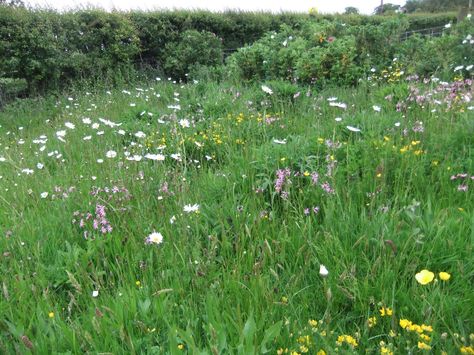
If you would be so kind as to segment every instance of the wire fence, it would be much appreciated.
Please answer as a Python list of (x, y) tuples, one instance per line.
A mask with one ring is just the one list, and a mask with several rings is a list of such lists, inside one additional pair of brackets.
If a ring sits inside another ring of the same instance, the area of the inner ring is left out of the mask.
[(401, 41), (404, 41), (414, 35), (419, 35), (425, 37), (438, 37), (440, 36), (449, 29), (445, 26), (436, 26), (438, 27), (434, 27), (416, 30), (410, 31), (405, 32), (400, 38)]

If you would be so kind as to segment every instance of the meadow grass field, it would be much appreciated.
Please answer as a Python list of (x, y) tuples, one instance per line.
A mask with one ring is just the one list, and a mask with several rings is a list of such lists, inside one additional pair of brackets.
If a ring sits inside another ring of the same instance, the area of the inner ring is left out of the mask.
[(392, 83), (363, 83), (356, 88), (332, 88), (317, 92), (305, 86), (290, 94), (286, 83), (272, 82), (243, 86), (227, 82), (178, 84), (164, 79), (136, 86), (49, 98), (24, 100), (7, 106), (0, 114), (0, 244), (1, 250), (0, 353), (227, 354), (331, 354), (335, 353), (408, 354), (426, 353), (441, 354), (474, 353), (473, 315), (474, 161), (474, 120), (471, 81), (403, 80)]

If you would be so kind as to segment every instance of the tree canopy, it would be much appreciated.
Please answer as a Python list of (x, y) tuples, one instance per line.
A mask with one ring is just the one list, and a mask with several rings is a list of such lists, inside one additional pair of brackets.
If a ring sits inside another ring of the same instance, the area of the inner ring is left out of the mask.
[(442, 12), (452, 10), (457, 10), (461, 7), (468, 7), (469, 0), (407, 0), (405, 8), (408, 13), (419, 12)]

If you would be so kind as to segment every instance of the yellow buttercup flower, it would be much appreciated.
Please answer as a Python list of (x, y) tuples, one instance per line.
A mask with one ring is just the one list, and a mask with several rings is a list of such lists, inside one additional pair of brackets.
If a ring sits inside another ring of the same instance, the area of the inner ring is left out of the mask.
[(420, 285), (424, 285), (428, 284), (433, 281), (434, 277), (434, 273), (428, 270), (424, 269), (415, 275), (415, 277), (418, 283), (422, 284)]
[(440, 272), (439, 274), (439, 278), (443, 281), (448, 281), (450, 279), (451, 275), (449, 273), (445, 272)]
[(54, 312), (49, 312), (48, 314), (49, 318), (54, 318), (55, 315)]

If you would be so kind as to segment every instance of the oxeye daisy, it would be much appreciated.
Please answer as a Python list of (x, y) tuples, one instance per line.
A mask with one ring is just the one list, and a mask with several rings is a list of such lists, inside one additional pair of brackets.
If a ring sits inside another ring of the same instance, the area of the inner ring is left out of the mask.
[(158, 245), (162, 243), (163, 241), (163, 237), (161, 233), (155, 231), (149, 235), (145, 240), (145, 243), (148, 244), (156, 244)]

